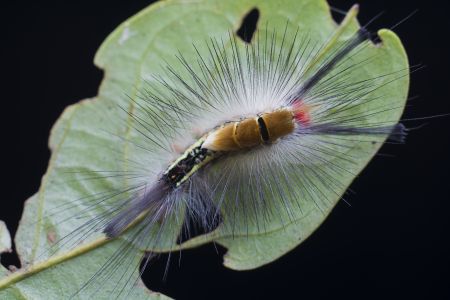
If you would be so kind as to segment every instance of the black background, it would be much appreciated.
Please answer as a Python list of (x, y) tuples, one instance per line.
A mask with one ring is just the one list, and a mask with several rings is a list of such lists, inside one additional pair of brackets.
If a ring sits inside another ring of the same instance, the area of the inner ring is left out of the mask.
[[(349, 197), (351, 208), (341, 201), (328, 219), (306, 242), (275, 262), (253, 271), (238, 272), (222, 268), (221, 259), (211, 245), (183, 252), (180, 269), (177, 263), (172, 264), (167, 283), (161, 282), (165, 261), (158, 262), (146, 276), (151, 281), (150, 287), (180, 299), (223, 298), (279, 298), (284, 297), (308, 299), (350, 299), (385, 298), (450, 299), (449, 193), (450, 147), (450, 117), (410, 123), (414, 126), (426, 123), (425, 127), (411, 133), (405, 145), (386, 145), (381, 152), (395, 157), (376, 157), (351, 187), (357, 193)], [(96, 50), (107, 35), (123, 21), (148, 5), (152, 1), (70, 1), (19, 1), (0, 4), (1, 24), (0, 38), (1, 64), (1, 142), (2, 156), (1, 173), (0, 220), (4, 220), (13, 234), (16, 230), (24, 200), (37, 191), (50, 155), (47, 145), (47, 138), (51, 127), (66, 106), (85, 98), (95, 96), (102, 77), (102, 71), (95, 68), (92, 62)], [(445, 1), (361, 1), (360, 21), (365, 23), (381, 11), (387, 12), (371, 25), (372, 29), (392, 26), (417, 8), (417, 14), (395, 29), (403, 40), (412, 64), (422, 64), (427, 67), (412, 75), (411, 95), (419, 98), (410, 101), (405, 117), (418, 117), (450, 112), (450, 49), (448, 41), (450, 34), (450, 23)], [(331, 1), (333, 6), (343, 9), (350, 8), (351, 1)], [(6, 266), (17, 262), (10, 253), (1, 259)]]

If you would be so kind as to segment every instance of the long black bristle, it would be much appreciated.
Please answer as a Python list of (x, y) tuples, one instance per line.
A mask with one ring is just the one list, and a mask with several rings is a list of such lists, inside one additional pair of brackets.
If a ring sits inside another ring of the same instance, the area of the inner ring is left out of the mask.
[(365, 41), (370, 39), (370, 34), (365, 28), (360, 28), (350, 41), (341, 49), (327, 62), (317, 70), (317, 72), (304, 83), (296, 96), (296, 97), (300, 99), (306, 94), (321, 80), (344, 58), (354, 49)]

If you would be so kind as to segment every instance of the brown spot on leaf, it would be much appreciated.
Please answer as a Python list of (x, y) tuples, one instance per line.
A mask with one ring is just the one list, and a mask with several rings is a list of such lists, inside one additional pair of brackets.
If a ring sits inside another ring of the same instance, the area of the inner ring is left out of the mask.
[(56, 240), (56, 233), (54, 231), (51, 231), (47, 232), (47, 240), (50, 244), (54, 244)]

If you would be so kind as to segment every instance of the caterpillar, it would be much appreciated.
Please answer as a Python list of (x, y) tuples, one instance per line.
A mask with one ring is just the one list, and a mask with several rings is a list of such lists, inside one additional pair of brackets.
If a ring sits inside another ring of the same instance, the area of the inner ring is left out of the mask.
[[(346, 125), (346, 120), (342, 120), (338, 123), (328, 116), (326, 123), (315, 119), (314, 112), (309, 112), (311, 108), (302, 99), (337, 63), (360, 44), (369, 39), (369, 35), (364, 29), (360, 29), (355, 36), (344, 46), (310, 78), (296, 90), (292, 87), (293, 92), (287, 94), (272, 112), (268, 110), (259, 112), (256, 116), (243, 117), (239, 120), (217, 125), (215, 129), (207, 132), (197, 141), (188, 147), (183, 154), (170, 165), (157, 180), (156, 184), (150, 187), (127, 208), (123, 210), (107, 222), (103, 232), (110, 237), (117, 237), (143, 212), (150, 218), (161, 219), (157, 211), (165, 212), (171, 208), (160, 209), (170, 202), (171, 194), (180, 192), (185, 194), (188, 189), (195, 189), (189, 185), (190, 179), (209, 164), (214, 164), (214, 160), (220, 160), (223, 155), (245, 151), (257, 150), (262, 147), (268, 148), (276, 142), (282, 142), (284, 138), (292, 138), (310, 135), (389, 135), (392, 140), (402, 141), (406, 133), (405, 128), (401, 123), (381, 126), (376, 124), (366, 127)], [(251, 65), (256, 65), (258, 57), (253, 61), (242, 62), (243, 57), (250, 57), (250, 49), (244, 54), (240, 54), (238, 49), (233, 45), (235, 57), (229, 58), (211, 52), (212, 59), (224, 66), (223, 73), (231, 73), (230, 78), (241, 78), (244, 82), (249, 78), (243, 85), (250, 86), (244, 93), (248, 93), (257, 88), (251, 86), (251, 82), (256, 82), (260, 78), (253, 78), (249, 75), (239, 74), (241, 67), (246, 69)], [(206, 78), (200, 78), (192, 71), (190, 74), (199, 85), (206, 88), (215, 85)], [(210, 211), (213, 203), (204, 202), (206, 211), (195, 211), (194, 214), (204, 218), (206, 213)], [(201, 101), (207, 101), (205, 96), (191, 91), (190, 95), (185, 95), (186, 100), (197, 96)], [(141, 124), (147, 132), (151, 132), (151, 127), (142, 120)], [(333, 113), (339, 114), (339, 106), (344, 106), (348, 110), (348, 103), (336, 104), (338, 111)], [(264, 49), (272, 49), (274, 42), (269, 40), (270, 46), (264, 45)], [(205, 72), (213, 76), (213, 71), (205, 65)], [(283, 65), (295, 65), (295, 61), (282, 62)], [(169, 106), (181, 111), (175, 102)], [(234, 62), (234, 67), (227, 66), (229, 60)], [(246, 100), (243, 94), (237, 98)], [(212, 48), (218, 48), (218, 44), (213, 44)], [(159, 98), (157, 102), (164, 102), (163, 98)], [(302, 141), (288, 141), (295, 144)], [(195, 210), (195, 204), (188, 204)], [(280, 72), (280, 77), (285, 77), (284, 73)], [(231, 86), (231, 91), (239, 88)], [(216, 186), (212, 181), (208, 186)], [(205, 170), (204, 178), (209, 176)], [(206, 220), (203, 225), (209, 227)], [(199, 200), (195, 198), (186, 202)], [(232, 43), (236, 45), (236, 41), (232, 39)], [(317, 103), (309, 105), (321, 106)], [(297, 49), (296, 56), (301, 51)], [(225, 89), (220, 85), (219, 90)], [(186, 87), (190, 91), (194, 88)], [(270, 55), (268, 52), (262, 55)], [(354, 121), (353, 115), (350, 121)], [(154, 223), (153, 219), (150, 224)]]

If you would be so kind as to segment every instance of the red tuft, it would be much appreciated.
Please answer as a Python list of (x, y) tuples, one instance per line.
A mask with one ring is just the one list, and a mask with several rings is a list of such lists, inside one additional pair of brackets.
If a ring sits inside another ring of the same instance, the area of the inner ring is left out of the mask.
[(308, 125), (310, 122), (310, 113), (311, 107), (305, 104), (302, 99), (297, 99), (292, 106), (292, 107), (294, 114), (294, 119), (299, 123), (302, 125)]

